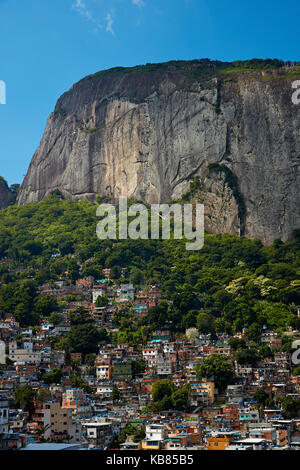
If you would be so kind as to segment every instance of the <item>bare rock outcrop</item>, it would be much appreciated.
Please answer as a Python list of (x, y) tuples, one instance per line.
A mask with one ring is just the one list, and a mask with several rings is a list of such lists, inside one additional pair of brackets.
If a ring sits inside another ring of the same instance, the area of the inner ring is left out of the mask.
[(12, 202), (12, 193), (6, 182), (3, 177), (0, 176), (0, 209), (4, 209), (9, 206)]
[(118, 68), (88, 76), (76, 84), (58, 100), (55, 110), (50, 116), (40, 145), (33, 157), (18, 197), (18, 203), (23, 204), (44, 199), (56, 188), (67, 198), (95, 200), (97, 196), (108, 196), (116, 200), (120, 195), (153, 203), (176, 200), (189, 191), (190, 184), (195, 178), (202, 182), (201, 197), (205, 205), (206, 229), (215, 233), (226, 232), (259, 238), (267, 244), (277, 238), (287, 241), (291, 236), (293, 229), (300, 227), (299, 172), (300, 142), (300, 107), (292, 103), (292, 82), (300, 72), (298, 65), (263, 61), (233, 64), (201, 60), (188, 62), (175, 62), (137, 67), (129, 69)]

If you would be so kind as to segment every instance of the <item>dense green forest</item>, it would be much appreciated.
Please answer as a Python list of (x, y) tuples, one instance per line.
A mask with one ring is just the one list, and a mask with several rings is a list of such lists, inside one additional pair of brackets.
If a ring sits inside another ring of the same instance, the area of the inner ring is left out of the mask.
[[(129, 333), (135, 334), (136, 340), (140, 340), (143, 328), (153, 330), (167, 325), (177, 333), (195, 326), (202, 332), (225, 332), (234, 333), (246, 328), (254, 340), (263, 325), (281, 331), (290, 326), (300, 328), (300, 321), (297, 317), (297, 307), (300, 303), (300, 267), (299, 263), (300, 241), (300, 230), (294, 231), (294, 239), (287, 243), (277, 240), (270, 246), (263, 246), (259, 240), (227, 235), (216, 235), (206, 234), (204, 248), (198, 251), (185, 251), (185, 240), (127, 240), (123, 241), (109, 240), (100, 241), (96, 235), (97, 218), (96, 213), (97, 204), (85, 201), (75, 202), (62, 199), (58, 193), (53, 193), (47, 200), (26, 205), (21, 207), (13, 206), (1, 211), (0, 226), (0, 308), (2, 313), (15, 313), (22, 325), (38, 325), (42, 317), (58, 312), (61, 307), (54, 298), (38, 296), (38, 285), (64, 278), (73, 284), (79, 276), (91, 275), (98, 279), (102, 278), (102, 268), (110, 267), (116, 282), (130, 281), (141, 287), (154, 284), (159, 285), (164, 299), (173, 300), (172, 307), (163, 302), (150, 310), (147, 317), (136, 324), (130, 320), (130, 311), (122, 312), (117, 316), (120, 328), (127, 340)], [(121, 267), (127, 267), (126, 279), (121, 279)], [(8, 264), (2, 261), (6, 258), (12, 261)]]

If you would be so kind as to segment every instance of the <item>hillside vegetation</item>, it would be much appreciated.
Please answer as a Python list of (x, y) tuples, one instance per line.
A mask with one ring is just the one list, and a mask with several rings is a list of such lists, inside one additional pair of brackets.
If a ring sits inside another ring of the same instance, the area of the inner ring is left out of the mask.
[[(299, 263), (300, 243), (300, 231), (294, 231), (294, 240), (285, 244), (276, 239), (271, 246), (265, 246), (257, 239), (252, 240), (228, 235), (206, 235), (204, 248), (199, 251), (186, 251), (184, 240), (155, 241), (151, 240), (99, 241), (96, 236), (96, 204), (85, 201), (75, 202), (62, 199), (57, 192), (44, 201), (30, 204), (21, 207), (13, 206), (1, 211), (0, 224), (0, 308), (3, 313), (15, 313), (22, 324), (39, 324), (41, 318), (57, 308), (55, 303), (46, 304), (37, 291), (38, 286), (46, 282), (66, 278), (71, 282), (82, 276), (91, 275), (98, 279), (102, 279), (102, 268), (112, 267), (116, 282), (130, 281), (139, 286), (155, 284), (160, 286), (164, 298), (173, 301), (173, 306), (169, 308), (163, 302), (157, 309), (150, 309), (146, 322), (153, 328), (163, 327), (168, 321), (174, 331), (181, 331), (199, 324), (199, 311), (204, 313), (202, 331), (222, 331), (235, 332), (251, 327), (254, 333), (264, 325), (281, 331), (289, 326), (300, 327), (296, 308), (300, 303), (300, 267)], [(120, 279), (120, 267), (128, 267), (126, 279)]]

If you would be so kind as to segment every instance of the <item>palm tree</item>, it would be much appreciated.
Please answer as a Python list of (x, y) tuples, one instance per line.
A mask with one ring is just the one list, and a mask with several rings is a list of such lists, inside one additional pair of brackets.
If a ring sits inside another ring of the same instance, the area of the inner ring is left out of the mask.
[(39, 437), (41, 442), (44, 442), (45, 440), (44, 435), (46, 432), (51, 426), (52, 425), (48, 424), (46, 425), (40, 425), (39, 430), (38, 428), (37, 433)]
[(274, 398), (274, 402), (277, 403), (275, 404), (279, 406), (280, 404), (280, 409), (282, 404), (283, 398), (281, 395), (275, 395)]

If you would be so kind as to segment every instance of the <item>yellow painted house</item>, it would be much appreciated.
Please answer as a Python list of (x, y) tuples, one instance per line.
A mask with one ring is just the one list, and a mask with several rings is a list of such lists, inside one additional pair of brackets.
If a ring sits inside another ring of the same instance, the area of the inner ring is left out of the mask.
[(226, 447), (230, 445), (232, 441), (233, 441), (238, 437), (236, 432), (232, 431), (228, 432), (221, 432), (217, 433), (213, 436), (206, 438), (208, 445), (208, 450), (222, 450), (222, 451), (226, 450)]
[(161, 441), (154, 441), (145, 439), (141, 441), (141, 450), (160, 450), (161, 446)]

